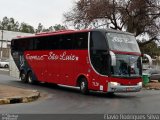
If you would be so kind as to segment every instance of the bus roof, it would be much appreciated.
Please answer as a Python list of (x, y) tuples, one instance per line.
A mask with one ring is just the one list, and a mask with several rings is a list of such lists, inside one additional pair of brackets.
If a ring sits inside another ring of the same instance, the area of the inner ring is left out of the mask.
[(56, 35), (69, 34), (80, 33), (84, 32), (99, 31), (104, 33), (105, 32), (110, 32), (119, 33), (123, 34), (121, 33), (126, 34), (133, 35), (133, 34), (126, 32), (116, 30), (110, 29), (86, 29), (82, 30), (62, 30), (51, 32), (46, 32), (38, 33), (34, 35), (30, 36), (24, 36), (20, 37), (22, 36), (16, 36), (18, 37), (14, 39), (18, 39), (33, 38), (41, 37), (50, 36)]

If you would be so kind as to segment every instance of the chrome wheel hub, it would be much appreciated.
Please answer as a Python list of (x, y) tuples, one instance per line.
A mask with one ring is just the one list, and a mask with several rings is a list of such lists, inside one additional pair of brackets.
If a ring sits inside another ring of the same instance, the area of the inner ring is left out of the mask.
[(29, 75), (28, 82), (31, 83), (32, 81), (32, 80), (30, 76)]
[(85, 82), (82, 82), (81, 85), (81, 86), (82, 91), (85, 87)]
[(21, 79), (25, 79), (25, 74), (22, 74), (21, 77)]

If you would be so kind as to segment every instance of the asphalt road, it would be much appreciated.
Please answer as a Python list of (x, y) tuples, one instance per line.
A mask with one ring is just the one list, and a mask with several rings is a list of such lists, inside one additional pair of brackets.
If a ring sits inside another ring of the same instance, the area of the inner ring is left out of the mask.
[(113, 96), (109, 96), (104, 93), (91, 92), (91, 94), (86, 96), (81, 94), (78, 89), (61, 86), (55, 87), (52, 85), (41, 84), (39, 85), (34, 85), (24, 84), (14, 78), (10, 77), (9, 76), (0, 74), (0, 84), (5, 84), (19, 87), (29, 89), (35, 89), (39, 90), (42, 94), (42, 97), (38, 100), (34, 102), (30, 103), (3, 105), (0, 106), (0, 113), (26, 114), (84, 114), (92, 114), (125, 113), (160, 113), (160, 91), (152, 90), (142, 90), (141, 92), (137, 93), (122, 93), (116, 94)]
[(9, 69), (7, 68), (0, 68), (0, 74), (7, 75), (9, 74)]

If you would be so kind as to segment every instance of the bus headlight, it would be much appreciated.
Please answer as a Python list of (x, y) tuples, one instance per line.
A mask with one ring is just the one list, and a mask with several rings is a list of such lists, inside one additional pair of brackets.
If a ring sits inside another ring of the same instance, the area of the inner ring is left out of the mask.
[(140, 82), (139, 81), (138, 86), (142, 86), (142, 82)]
[(120, 84), (116, 82), (110, 82), (110, 85), (113, 86), (119, 86)]

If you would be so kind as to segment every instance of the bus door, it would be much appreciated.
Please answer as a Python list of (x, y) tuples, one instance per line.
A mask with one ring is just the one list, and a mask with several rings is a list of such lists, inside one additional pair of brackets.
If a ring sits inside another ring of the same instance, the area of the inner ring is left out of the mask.
[(90, 57), (92, 69), (94, 70), (94, 74), (92, 74), (92, 85), (94, 86), (91, 86), (97, 90), (102, 90), (104, 89), (102, 85), (105, 82), (100, 79), (101, 76), (107, 76), (109, 73), (109, 68), (110, 70), (109, 63), (109, 55), (107, 47), (107, 44), (105, 38), (101, 32), (92, 32), (90, 36), (91, 40), (90, 38)]

